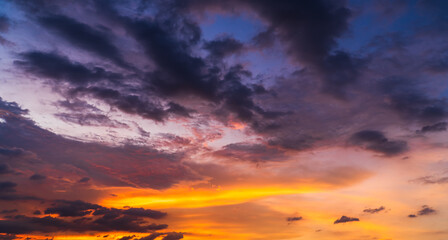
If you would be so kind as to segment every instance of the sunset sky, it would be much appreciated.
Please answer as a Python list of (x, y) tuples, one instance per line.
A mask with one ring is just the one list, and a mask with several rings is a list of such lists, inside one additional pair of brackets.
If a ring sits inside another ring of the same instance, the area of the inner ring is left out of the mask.
[(180, 240), (448, 240), (448, 0), (133, 0), (0, 0), (0, 240)]

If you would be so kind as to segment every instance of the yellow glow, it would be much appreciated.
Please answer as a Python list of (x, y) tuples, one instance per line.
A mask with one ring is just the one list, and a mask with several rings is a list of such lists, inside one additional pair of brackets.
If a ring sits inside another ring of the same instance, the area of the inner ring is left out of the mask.
[(310, 185), (284, 186), (245, 187), (230, 189), (201, 189), (183, 188), (173, 189), (161, 192), (158, 191), (129, 189), (128, 191), (124, 190), (118, 197), (106, 198), (100, 204), (110, 207), (121, 207), (129, 205), (142, 207), (161, 208), (195, 208), (211, 206), (227, 205), (236, 204), (266, 197), (281, 195), (309, 193), (331, 189), (331, 186), (326, 184), (312, 184)]

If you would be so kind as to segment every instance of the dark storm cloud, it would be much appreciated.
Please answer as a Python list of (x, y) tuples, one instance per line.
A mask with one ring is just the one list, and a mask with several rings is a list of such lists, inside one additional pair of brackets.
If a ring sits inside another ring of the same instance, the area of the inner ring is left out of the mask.
[(90, 178), (88, 177), (84, 177), (82, 178), (77, 182), (82, 183), (86, 183), (90, 181)]
[(152, 232), (166, 228), (167, 224), (148, 224), (145, 219), (159, 219), (165, 217), (166, 213), (148, 209), (138, 208), (119, 209), (111, 208), (106, 208), (102, 206), (78, 200), (77, 201), (55, 200), (51, 206), (45, 210), (44, 214), (57, 214), (59, 217), (52, 217), (48, 216), (42, 217), (31, 217), (20, 215), (4, 220), (0, 220), (0, 232), (12, 234), (25, 234), (38, 232), (43, 233), (52, 233), (64, 231), (81, 233), (84, 232), (110, 232), (114, 231), (137, 232)]
[(123, 60), (117, 47), (113, 45), (105, 33), (95, 29), (88, 25), (66, 16), (60, 15), (49, 15), (47, 16), (39, 17), (38, 22), (47, 28), (54, 31), (69, 42), (76, 46), (84, 49), (100, 56), (111, 60), (119, 66), (127, 68), (131, 67)]
[(372, 208), (364, 209), (363, 211), (364, 213), (368, 213), (372, 214), (380, 212), (385, 210), (385, 207), (383, 206), (378, 207), (380, 208)]
[(359, 146), (365, 149), (384, 154), (384, 156), (392, 156), (397, 155), (403, 153), (408, 150), (407, 143), (404, 141), (396, 141), (387, 139), (382, 132), (378, 131), (368, 130), (363, 130), (352, 135), (349, 142), (354, 145)]
[(255, 12), (268, 23), (267, 30), (260, 33), (254, 40), (258, 46), (270, 46), (273, 38), (279, 38), (286, 46), (286, 52), (295, 59), (318, 71), (322, 79), (324, 91), (336, 97), (343, 98), (345, 95), (345, 88), (350, 85), (356, 82), (363, 62), (349, 53), (340, 51), (334, 52), (337, 38), (341, 37), (348, 29), (348, 21), (352, 14), (349, 8), (344, 5), (346, 1), (328, 1), (324, 0), (312, 1), (278, 1), (274, 2), (266, 0), (259, 1), (251, 0), (236, 0), (223, 2), (217, 1), (192, 0), (179, 2), (173, 1), (175, 6), (180, 9), (199, 10), (205, 9), (209, 6), (219, 6), (230, 11), (235, 11), (235, 5), (246, 6), (251, 10)]
[[(272, 119), (282, 115), (281, 112), (268, 111), (255, 104), (252, 98), (256, 91), (243, 83), (243, 79), (250, 79), (251, 74), (239, 64), (229, 68), (215, 65), (228, 55), (240, 51), (244, 47), (242, 43), (230, 37), (222, 37), (205, 43), (203, 47), (210, 52), (210, 58), (202, 58), (194, 51), (200, 47), (201, 31), (197, 23), (175, 10), (170, 8), (170, 4), (160, 3), (156, 4), (157, 14), (152, 18), (139, 18), (134, 16), (124, 15), (115, 9), (114, 2), (94, 1), (100, 16), (106, 17), (115, 25), (124, 28), (130, 38), (138, 42), (143, 49), (146, 57), (154, 66), (146, 70), (143, 78), (140, 73), (133, 76), (131, 85), (136, 86), (131, 88), (127, 83), (116, 81), (124, 78), (123, 74), (113, 73), (99, 67), (88, 67), (58, 54), (34, 51), (21, 54), (22, 60), (15, 62), (17, 66), (35, 75), (52, 79), (56, 82), (66, 81), (73, 86), (99, 85), (101, 80), (113, 82), (112, 86), (96, 86), (94, 90), (85, 88), (83, 92), (89, 92), (91, 97), (96, 97), (127, 113), (134, 114), (157, 121), (164, 121), (170, 116), (189, 117), (195, 111), (169, 99), (194, 95), (215, 105), (219, 110), (215, 113), (220, 120), (227, 121), (231, 114), (235, 114), (239, 120), (249, 122), (257, 118), (267, 118)], [(105, 57), (117, 59), (118, 51), (104, 33), (74, 19), (57, 13), (51, 14), (41, 14), (31, 11), (29, 7), (25, 7), (43, 25), (55, 31), (75, 45), (94, 52)], [(68, 90), (80, 93), (80, 88)], [(110, 92), (104, 96), (98, 92)], [(18, 2), (22, 6), (27, 4)], [(115, 95), (110, 98), (108, 94)], [(159, 106), (161, 101), (163, 106)]]
[(35, 174), (31, 176), (30, 177), (29, 179), (33, 181), (41, 181), (46, 179), (47, 177), (43, 175), (39, 174)]
[(359, 218), (348, 217), (346, 216), (342, 216), (342, 217), (334, 221), (334, 224), (344, 223), (348, 222), (359, 221)]
[(0, 211), (0, 214), (9, 214), (14, 213), (19, 211), (16, 209), (12, 209), (10, 210), (4, 210)]
[(15, 187), (16, 189), (17, 184), (13, 182), (6, 181), (4, 182), (0, 182), (0, 194), (13, 192), (17, 192), (16, 191)]
[(233, 38), (227, 36), (225, 37), (221, 37), (205, 43), (204, 44), (203, 48), (209, 51), (211, 57), (220, 60), (229, 55), (237, 53), (243, 49), (244, 45), (239, 41)]
[(95, 215), (100, 215), (111, 216), (124, 215), (134, 217), (139, 217), (156, 219), (160, 219), (166, 216), (167, 214), (163, 212), (148, 209), (138, 208), (130, 208), (123, 210), (124, 209), (108, 208), (100, 208), (102, 209), (98, 209), (92, 214)]
[(445, 122), (440, 122), (432, 125), (423, 126), (421, 130), (418, 132), (424, 133), (433, 132), (437, 132), (446, 131), (447, 129), (447, 123)]
[(0, 164), (0, 175), (5, 174), (13, 173), (14, 171), (8, 166), (10, 165), (4, 164)]
[(82, 87), (75, 88), (70, 93), (80, 95), (86, 94), (88, 95), (100, 99), (126, 113), (131, 114), (136, 114), (144, 118), (160, 122), (166, 120), (169, 116), (174, 115), (182, 117), (190, 117), (190, 114), (194, 112), (194, 110), (188, 109), (176, 103), (172, 102), (165, 104), (158, 102), (158, 100), (148, 99), (148, 96), (143, 95), (129, 94), (122, 93), (118, 90), (102, 87), (90, 87), (86, 88)]
[(5, 101), (0, 97), (0, 109), (8, 111), (12, 113), (20, 115), (27, 114), (29, 110), (23, 109), (16, 103), (14, 102), (9, 102)]
[(57, 214), (62, 217), (80, 217), (85, 216), (91, 213), (95, 210), (102, 208), (102, 206), (81, 201), (80, 200), (74, 201), (59, 200), (54, 203), (52, 207), (48, 208), (43, 212), (46, 214)]
[(378, 84), (381, 91), (387, 98), (387, 106), (406, 119), (416, 120), (433, 124), (435, 122), (441, 121), (448, 116), (448, 111), (446, 99), (442, 98), (434, 98), (429, 96), (421, 90), (423, 83), (416, 80), (409, 79), (405, 77), (395, 77), (386, 78)]
[(214, 152), (213, 154), (219, 157), (223, 157), (227, 159), (231, 159), (241, 161), (248, 161), (256, 163), (260, 162), (281, 161), (286, 159), (285, 152), (278, 149), (274, 147), (270, 147), (262, 144), (240, 143), (234, 143), (225, 146), (220, 150)]
[(75, 232), (79, 233), (92, 232), (111, 232), (115, 231), (136, 232), (140, 232), (142, 233), (165, 229), (168, 226), (164, 224), (148, 224), (143, 222), (139, 219), (125, 216), (114, 218), (99, 218), (94, 220), (90, 218), (79, 218), (72, 220), (67, 220), (48, 216), (40, 218), (36, 217), (30, 217), (19, 215), (11, 219), (4, 220), (0, 220), (0, 232), (4, 233), (15, 234), (45, 233), (68, 232)]
[(13, 148), (1, 147), (0, 145), (0, 155), (2, 155), (8, 157), (17, 157), (22, 156), (26, 154), (27, 154), (26, 151), (20, 148)]
[(99, 67), (89, 68), (77, 62), (73, 62), (66, 57), (55, 53), (49, 53), (37, 51), (21, 53), (22, 60), (18, 60), (14, 62), (16, 65), (30, 73), (43, 77), (52, 79), (56, 82), (66, 81), (74, 85), (84, 85), (90, 82), (94, 82), (103, 79), (120, 79), (123, 77), (118, 74), (109, 72)]

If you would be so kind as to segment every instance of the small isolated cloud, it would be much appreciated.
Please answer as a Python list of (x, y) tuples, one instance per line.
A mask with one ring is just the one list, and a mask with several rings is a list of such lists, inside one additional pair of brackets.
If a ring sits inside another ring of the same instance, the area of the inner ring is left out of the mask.
[(424, 205), (420, 208), (422, 209), (418, 211), (417, 214), (411, 214), (407, 216), (410, 218), (415, 218), (419, 216), (432, 215), (437, 213), (437, 211), (436, 210), (432, 208), (427, 205)]
[(364, 213), (368, 213), (372, 214), (380, 212), (385, 210), (385, 207), (383, 206), (378, 207), (380, 208), (372, 208), (364, 209), (363, 211)]
[(348, 222), (359, 221), (359, 218), (350, 217), (344, 216), (342, 216), (342, 217), (334, 221), (334, 224), (344, 223)]
[(288, 222), (292, 222), (299, 221), (303, 219), (304, 218), (300, 216), (298, 217), (288, 217), (287, 220)]
[(435, 214), (436, 212), (436, 210), (426, 205), (423, 205), (421, 210), (418, 213), (418, 215), (422, 216), (423, 215), (428, 215)]
[(39, 174), (35, 174), (29, 177), (31, 178), (28, 179), (35, 181), (41, 181), (46, 179), (46, 176)]

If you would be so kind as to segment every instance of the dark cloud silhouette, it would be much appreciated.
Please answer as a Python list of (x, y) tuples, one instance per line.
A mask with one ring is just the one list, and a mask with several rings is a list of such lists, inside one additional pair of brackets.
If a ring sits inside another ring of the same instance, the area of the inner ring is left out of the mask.
[(420, 216), (425, 215), (429, 215), (437, 213), (435, 212), (437, 211), (432, 208), (426, 205), (423, 205), (421, 210), (419, 212), (418, 210), (418, 215)]
[(17, 103), (13, 102), (4, 101), (0, 96), (0, 109), (5, 110), (12, 113), (20, 115), (27, 114), (28, 112), (28, 110), (24, 109), (21, 108)]
[(75, 19), (61, 15), (49, 15), (47, 16), (38, 17), (38, 22), (47, 28), (56, 32), (60, 36), (72, 44), (76, 46), (91, 52), (105, 58), (109, 59), (119, 66), (127, 68), (131, 66), (124, 61), (117, 47), (113, 45), (105, 33), (95, 29), (88, 25), (80, 22)]
[(89, 68), (77, 62), (73, 62), (67, 58), (58, 54), (35, 51), (23, 53), (20, 55), (22, 59), (14, 62), (16, 65), (30, 73), (43, 77), (51, 79), (57, 82), (66, 81), (74, 85), (84, 85), (90, 82), (94, 82), (103, 79), (119, 79), (123, 78), (120, 74), (109, 72), (104, 69), (99, 67)]
[(173, 232), (169, 232), (167, 233), (153, 233), (147, 236), (141, 238), (135, 239), (138, 240), (153, 240), (161, 236), (165, 236), (161, 239), (164, 240), (176, 240), (183, 239), (183, 233)]
[(411, 214), (407, 216), (410, 218), (415, 218), (419, 216), (432, 215), (436, 214), (437, 212), (436, 210), (432, 208), (427, 205), (423, 205), (421, 208), (421, 210), (420, 210), (415, 214)]
[(440, 122), (432, 125), (423, 126), (421, 130), (418, 132), (424, 133), (433, 132), (437, 132), (446, 131), (447, 129), (447, 123), (445, 122)]
[(22, 156), (26, 154), (26, 151), (22, 149), (18, 148), (11, 148), (1, 147), (0, 145), (0, 155), (2, 155), (8, 157), (18, 157)]
[(17, 185), (16, 183), (7, 181), (3, 181), (5, 182), (0, 182), (0, 194), (14, 192), (16, 192), (16, 189), (15, 189)]
[(416, 120), (422, 122), (434, 124), (434, 122), (441, 122), (448, 114), (448, 110), (446, 100), (442, 98), (437, 98), (431, 97), (421, 90), (422, 83), (416, 80), (413, 80), (406, 77), (395, 76), (393, 77), (389, 77), (379, 82), (379, 88), (381, 93), (385, 95), (387, 101), (386, 105), (405, 119)]
[(29, 177), (31, 178), (28, 179), (35, 181), (41, 181), (46, 179), (47, 177), (43, 175), (39, 174), (35, 174)]
[(226, 37), (221, 37), (205, 43), (203, 47), (205, 50), (209, 51), (210, 55), (212, 58), (220, 60), (227, 56), (240, 52), (243, 49), (244, 45), (239, 41), (235, 39), (228, 36), (224, 36)]
[(134, 235), (130, 236), (124, 236), (118, 239), (119, 240), (130, 240), (134, 238), (136, 236)]
[(85, 216), (91, 213), (95, 210), (102, 208), (102, 206), (95, 204), (88, 203), (80, 200), (74, 201), (59, 200), (54, 203), (52, 207), (48, 208), (43, 212), (46, 214), (57, 214), (62, 217), (80, 217)]
[(299, 221), (303, 219), (302, 217), (288, 217), (287, 220), (288, 222), (292, 222)]
[(355, 218), (344, 216), (342, 216), (342, 217), (334, 221), (334, 224), (344, 223), (348, 222), (359, 221), (359, 218)]
[(84, 177), (82, 178), (77, 182), (82, 183), (86, 183), (90, 181), (90, 178), (88, 177)]
[(392, 156), (397, 155), (403, 153), (408, 149), (406, 141), (395, 141), (387, 139), (382, 132), (378, 131), (370, 130), (363, 130), (352, 135), (349, 141), (351, 144), (359, 146), (365, 149), (380, 153), (381, 153), (385, 156)]
[(30, 217), (19, 215), (11, 219), (5, 220), (0, 220), (0, 232), (4, 233), (15, 234), (46, 233), (52, 233), (64, 231), (80, 233), (91, 232), (111, 232), (115, 231), (136, 232), (149, 232), (164, 229), (168, 226), (164, 224), (149, 224), (143, 223), (137, 218), (135, 218), (124, 216), (116, 218), (104, 218), (104, 217), (94, 220), (87, 218), (78, 218), (74, 220), (67, 220), (48, 216), (40, 218), (36, 217)]
[(372, 208), (364, 209), (363, 211), (364, 213), (368, 213), (372, 214), (380, 212), (385, 210), (385, 207), (383, 206), (378, 207), (380, 208)]
[[(45, 210), (44, 214), (57, 214), (58, 217), (52, 217), (48, 216), (42, 217), (32, 217), (20, 215), (4, 220), (0, 220), (0, 232), (4, 233), (13, 234), (46, 233), (51, 233), (63, 231), (82, 233), (87, 232), (111, 232), (115, 231), (136, 232), (152, 232), (166, 228), (167, 224), (147, 224), (146, 219), (159, 219), (165, 217), (166, 213), (148, 209), (138, 208), (119, 209), (109, 208), (94, 204), (78, 200), (77, 201), (57, 200), (52, 202), (52, 206)], [(41, 211), (35, 211), (33, 215), (40, 215)]]
[(16, 209), (13, 209), (9, 210), (4, 210), (0, 211), (0, 214), (9, 214), (18, 212), (18, 210)]
[(14, 171), (8, 166), (10, 165), (4, 164), (0, 164), (0, 175), (5, 174), (13, 173)]

